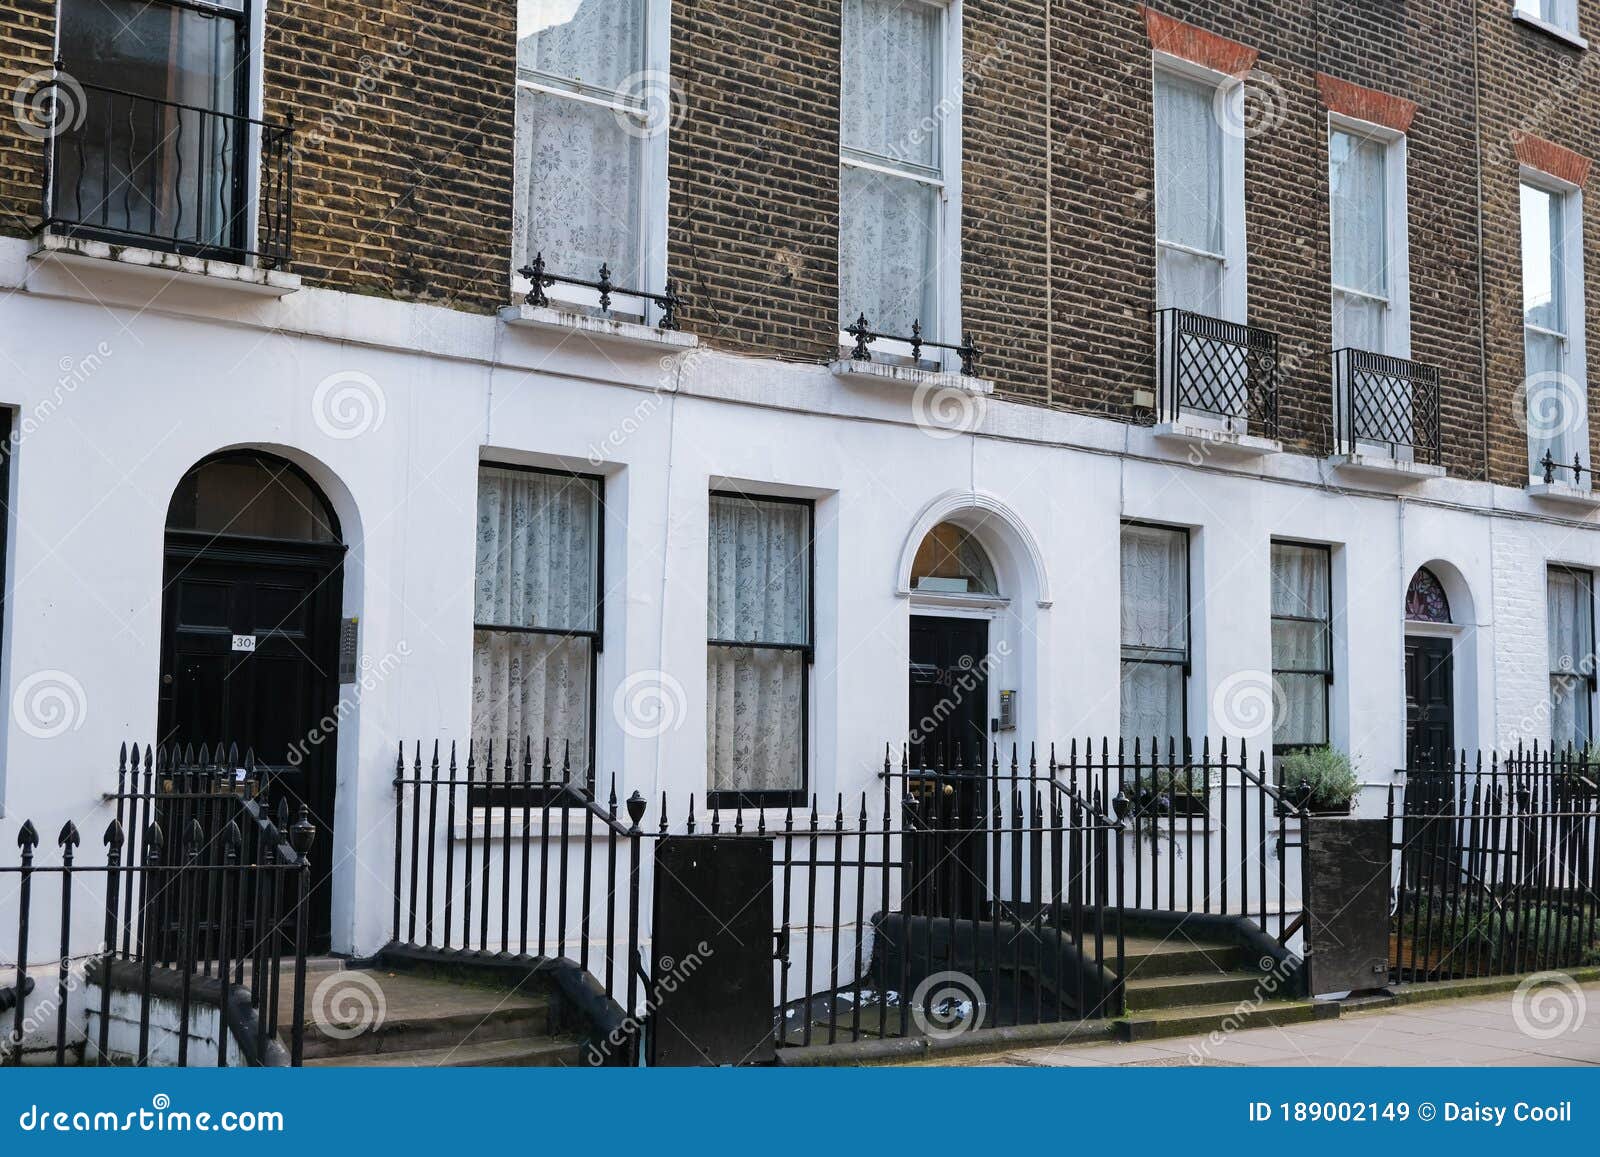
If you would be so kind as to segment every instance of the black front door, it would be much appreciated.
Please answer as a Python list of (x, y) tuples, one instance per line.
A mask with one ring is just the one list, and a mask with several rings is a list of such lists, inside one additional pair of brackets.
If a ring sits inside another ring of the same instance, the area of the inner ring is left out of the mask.
[(338, 639), (341, 583), (340, 546), (229, 542), (213, 536), (168, 532), (159, 721), (162, 743), (236, 745), (242, 762), (247, 750), (271, 779), (273, 802), (287, 796), (293, 809), (306, 804), (318, 832), (313, 851), (314, 891), (309, 913), (312, 950), (326, 950), (329, 941), (331, 848), (334, 814)]
[(1455, 742), (1453, 720), (1453, 643), (1449, 638), (1407, 637), (1405, 654), (1406, 734), (1407, 770), (1449, 769)]
[(911, 620), (909, 758), (913, 774), (907, 786), (914, 813), (911, 820), (924, 835), (908, 843), (908, 868), (903, 905), (908, 914), (978, 918), (987, 889), (984, 827), (991, 801), (990, 784), (985, 767), (988, 746), (987, 621), (914, 615)]

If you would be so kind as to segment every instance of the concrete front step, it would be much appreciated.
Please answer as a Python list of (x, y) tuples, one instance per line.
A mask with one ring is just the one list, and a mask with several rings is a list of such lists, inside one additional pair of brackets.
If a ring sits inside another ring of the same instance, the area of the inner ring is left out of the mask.
[(1125, 987), (1126, 1002), (1130, 1012), (1200, 1006), (1245, 1001), (1264, 996), (1261, 973), (1241, 970), (1229, 972), (1211, 972), (1150, 977), (1141, 973), (1131, 976)]
[[(355, 970), (322, 976), (315, 985), (308, 984), (303, 1055), (309, 1060), (346, 1057), (359, 1064), (390, 1054), (412, 1053), (502, 1042), (526, 1044), (547, 1039), (551, 1026), (551, 1010), (547, 998), (498, 991), (401, 973)], [(286, 1021), (292, 1012), (280, 1003), (280, 1021)]]
[(322, 1057), (306, 1060), (307, 1067), (576, 1067), (581, 1064), (580, 1047), (576, 1042), (555, 1038), (531, 1038), (473, 1042), (458, 1046), (382, 1053), (377, 1055), (350, 1055)]
[[(1128, 935), (1124, 941), (1125, 974), (1130, 978), (1157, 978), (1208, 973), (1218, 975), (1254, 967), (1256, 962), (1247, 949), (1237, 945), (1196, 942), (1176, 934), (1163, 939)], [(1107, 938), (1106, 957), (1109, 962), (1115, 959), (1115, 938)]]
[(1335, 1002), (1297, 1001), (1269, 1001), (1256, 1004), (1247, 1001), (1130, 1013), (1126, 1019), (1117, 1023), (1118, 1037), (1126, 1042), (1301, 1023), (1338, 1017), (1341, 1007)]

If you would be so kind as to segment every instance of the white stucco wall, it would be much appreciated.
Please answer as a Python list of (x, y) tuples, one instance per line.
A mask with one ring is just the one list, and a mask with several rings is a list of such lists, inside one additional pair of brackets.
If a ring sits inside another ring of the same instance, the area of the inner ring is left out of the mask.
[[(1458, 745), (1513, 743), (1546, 696), (1543, 623), (1546, 562), (1600, 567), (1596, 524), (1538, 506), (1520, 492), (1445, 478), (1406, 493), (1345, 480), (1307, 456), (1236, 460), (1164, 446), (1143, 428), (986, 399), (969, 433), (925, 429), (929, 400), (897, 384), (701, 350), (683, 353), (508, 326), (492, 318), (305, 288), (278, 300), (104, 268), (41, 265), (23, 242), (0, 240), (0, 402), (20, 409), (3, 669), (6, 700), (0, 846), (11, 847), (24, 816), (48, 834), (75, 817), (95, 858), (119, 742), (149, 739), (156, 724), (164, 515), (175, 483), (196, 460), (230, 446), (268, 447), (305, 466), (330, 494), (350, 545), (343, 612), (360, 617), (362, 656), (378, 670), (339, 732), (334, 934), (337, 947), (368, 951), (386, 939), (394, 745), (398, 739), (465, 738), (469, 725), (475, 482), (481, 458), (600, 470), (607, 476), (606, 615), (598, 701), (599, 776), (651, 797), (704, 790), (706, 494), (726, 483), (817, 499), (817, 650), (812, 687), (810, 787), (824, 797), (872, 788), (884, 747), (906, 730), (909, 601), (895, 587), (918, 516), (956, 491), (1008, 512), (1026, 538), (989, 516), (980, 525), (1012, 602), (996, 632), (1008, 643), (989, 685), (1019, 691), (1019, 740), (1115, 735), (1118, 729), (1118, 522), (1133, 517), (1193, 528), (1194, 662), (1189, 713), (1195, 733), (1231, 731), (1220, 692), (1269, 671), (1268, 554), (1273, 536), (1332, 544), (1336, 595), (1335, 740), (1350, 747), (1368, 781), (1383, 786), (1402, 758), (1403, 591), (1416, 566), (1435, 562), (1460, 581), (1471, 618), (1458, 635)], [(628, 734), (613, 707), (626, 678), (650, 670), (678, 689), (675, 724), (658, 735)], [(329, 378), (352, 385), (368, 406), (341, 412), (327, 399)], [(39, 716), (39, 691), (53, 688), (62, 716)]]

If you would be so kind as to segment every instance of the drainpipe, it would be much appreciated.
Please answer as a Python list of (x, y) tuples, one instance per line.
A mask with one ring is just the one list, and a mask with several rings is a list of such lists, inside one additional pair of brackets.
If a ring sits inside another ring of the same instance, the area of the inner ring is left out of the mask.
[(1487, 346), (1487, 313), (1485, 279), (1485, 226), (1480, 56), (1480, 16), (1477, 4), (1471, 6), (1472, 42), (1473, 113), (1476, 187), (1476, 271), (1480, 318), (1478, 341), (1480, 365), (1480, 411), (1484, 481), (1491, 482), (1489, 439), (1489, 392)]

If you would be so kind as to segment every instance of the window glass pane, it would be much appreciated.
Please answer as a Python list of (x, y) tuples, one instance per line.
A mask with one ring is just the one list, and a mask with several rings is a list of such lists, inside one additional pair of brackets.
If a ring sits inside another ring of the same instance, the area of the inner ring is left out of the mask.
[(1384, 144), (1335, 129), (1330, 135), (1330, 195), (1332, 215), (1333, 280), (1335, 285), (1378, 297), (1388, 297), (1387, 214), (1387, 149)]
[(1219, 316), (1222, 312), (1221, 294), (1224, 263), (1221, 258), (1195, 254), (1161, 245), (1158, 249), (1157, 287), (1157, 308), (1177, 308), (1208, 316)]
[(984, 549), (969, 532), (952, 523), (941, 523), (933, 528), (920, 545), (913, 563), (912, 586), (919, 590), (949, 593), (998, 595), (999, 591), (993, 567)]
[[(492, 752), (491, 779), (503, 780), (507, 743), (512, 745), (513, 760), (520, 761), (524, 741), (531, 745), (537, 769), (548, 739), (553, 766), (559, 769), (568, 758), (575, 778), (588, 776), (592, 643), (588, 638), (509, 632), (474, 631), (472, 732), (475, 754), (482, 768)], [(512, 778), (521, 774), (517, 765)]]
[(1121, 668), (1121, 737), (1131, 746), (1137, 740), (1147, 752), (1153, 739), (1164, 752), (1170, 738), (1182, 743), (1185, 737), (1183, 719), (1184, 677), (1182, 666), (1125, 660)]
[(1588, 745), (1593, 734), (1591, 714), (1592, 706), (1588, 683), (1585, 678), (1570, 676), (1551, 676), (1551, 743), (1556, 750), (1581, 749)]
[(1329, 644), (1326, 624), (1280, 620), (1272, 624), (1272, 667), (1280, 671), (1325, 672), (1328, 666)]
[(1552, 568), (1548, 575), (1548, 609), (1547, 640), (1549, 656), (1549, 668), (1552, 673), (1578, 673), (1587, 675), (1593, 666), (1592, 613), (1591, 579), (1584, 573)]
[(518, 266), (542, 252), (549, 270), (593, 280), (602, 263), (608, 264), (617, 284), (638, 285), (641, 256), (638, 245), (640, 172), (642, 140), (625, 114), (558, 96), (519, 90), (517, 98), (517, 195), (514, 204), (514, 227), (519, 246)]
[(841, 104), (842, 139), (845, 147), (931, 167), (938, 165), (938, 131), (932, 124), (939, 98), (941, 13), (932, 5), (910, 0), (843, 0)]
[(921, 321), (925, 338), (938, 340), (933, 304), (936, 263), (938, 191), (925, 184), (844, 165), (841, 175), (840, 285), (842, 317), (847, 324), (863, 312), (877, 331), (910, 336), (912, 321)]
[(709, 639), (746, 643), (756, 642), (802, 646), (809, 645), (809, 589), (810, 509), (807, 505), (719, 495), (711, 495), (707, 614)]
[(1521, 188), (1522, 265), (1525, 324), (1560, 333), (1566, 333), (1563, 296), (1564, 264), (1564, 197), (1524, 184)]
[(1186, 567), (1186, 531), (1126, 524), (1122, 529), (1121, 550), (1121, 612), (1123, 646), (1165, 650), (1179, 657), (1185, 657), (1188, 643), (1188, 597)]
[(475, 620), (476, 624), (567, 631), (593, 631), (596, 627), (599, 491), (596, 482), (574, 476), (484, 467), (480, 473), (477, 521)]
[(709, 647), (707, 674), (707, 723), (708, 787), (714, 791), (796, 791), (804, 788), (803, 747), (804, 713), (803, 709), (804, 657), (801, 652)]
[(1334, 349), (1352, 348), (1374, 352), (1384, 352), (1385, 318), (1387, 311), (1384, 303), (1368, 298), (1335, 291), (1333, 297), (1333, 321)]
[(1271, 549), (1271, 615), (1326, 620), (1329, 612), (1329, 553), (1322, 548), (1281, 543), (1273, 543)]
[(281, 460), (242, 452), (214, 459), (192, 468), (179, 483), (170, 502), (166, 524), (169, 529), (323, 543), (338, 542), (335, 519), (322, 495), (300, 473)]
[(115, 88), (138, 96), (236, 113), (235, 90), (238, 23), (233, 19), (208, 17), (195, 10), (139, 0), (68, 0), (61, 6), (60, 53), (69, 73), (81, 83)]
[(1274, 718), (1274, 744), (1296, 746), (1326, 745), (1327, 741), (1327, 720), (1326, 681), (1322, 675), (1277, 673), (1274, 677), (1279, 693), (1277, 705), (1285, 709)]
[(539, 72), (547, 78), (564, 80), (602, 89), (616, 89), (623, 80), (644, 66), (644, 0), (518, 0), (518, 36), (517, 61), (519, 69)]
[(1156, 206), (1158, 239), (1218, 255), (1223, 252), (1223, 206), (1222, 130), (1212, 105), (1217, 91), (1208, 84), (1158, 71), (1155, 80)]
[[(1583, 428), (1585, 403), (1580, 386), (1565, 371), (1565, 342), (1563, 338), (1532, 329), (1525, 329), (1525, 371), (1527, 378), (1528, 437), (1531, 475), (1543, 479), (1543, 457), (1547, 451), (1558, 465), (1570, 465), (1576, 456), (1587, 459)], [(1557, 474), (1558, 480), (1570, 483), (1574, 481), (1571, 471)], [(1588, 484), (1587, 472), (1581, 482)]]

